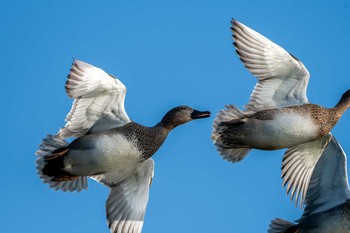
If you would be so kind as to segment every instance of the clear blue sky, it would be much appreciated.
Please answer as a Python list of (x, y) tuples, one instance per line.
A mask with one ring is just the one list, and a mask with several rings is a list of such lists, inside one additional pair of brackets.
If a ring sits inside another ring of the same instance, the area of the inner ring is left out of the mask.
[[(167, 110), (177, 105), (186, 104), (201, 110), (210, 110), (213, 114), (211, 118), (191, 122), (175, 129), (169, 136), (163, 147), (155, 154), (155, 173), (146, 215), (143, 233), (246, 233), (266, 232), (271, 218), (282, 217), (292, 220), (298, 219), (302, 212), (292, 205), (281, 186), (280, 171), (283, 150), (269, 152), (253, 150), (242, 163), (231, 164), (221, 159), (210, 139), (211, 127), (215, 114), (227, 104), (231, 103), (241, 107), (247, 102), (256, 80), (243, 66), (234, 51), (229, 26), (232, 17), (253, 28), (279, 44), (302, 61), (311, 74), (308, 90), (309, 101), (328, 107), (335, 105), (344, 91), (350, 88), (350, 0), (320, 1), (287, 0), (283, 1), (209, 1), (205, 0), (143, 1), (9, 1), (0, 0), (0, 7), (1, 129), (2, 160), (0, 185), (1, 231), (8, 233), (22, 232), (31, 233), (82, 233), (108, 232), (104, 206), (109, 190), (93, 181), (89, 182), (89, 189), (79, 193), (65, 193), (52, 190), (37, 177), (35, 167), (35, 153), (42, 138), (49, 133), (56, 133), (64, 124), (64, 119), (70, 108), (71, 101), (66, 95), (64, 86), (73, 58), (79, 59), (100, 67), (119, 78), (128, 88), (125, 104), (126, 110), (133, 120), (148, 126), (156, 124)], [(350, 125), (350, 113), (347, 112), (332, 131), (346, 152), (350, 153), (349, 135)]]

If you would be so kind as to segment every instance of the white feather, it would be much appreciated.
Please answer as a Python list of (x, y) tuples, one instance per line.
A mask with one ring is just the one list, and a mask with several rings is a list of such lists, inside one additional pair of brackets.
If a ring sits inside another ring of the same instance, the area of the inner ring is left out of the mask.
[(96, 176), (92, 176), (92, 178), (111, 188), (109, 196), (106, 203), (107, 218), (111, 233), (141, 233), (142, 228), (147, 204), (148, 200), (150, 184), (154, 174), (154, 162), (151, 158), (141, 163), (129, 174), (127, 174), (122, 178), (118, 173), (117, 175), (112, 172)]
[(289, 192), (291, 196), (291, 200), (295, 200), (296, 205), (299, 199), (300, 207), (303, 206), (306, 195), (311, 177), (315, 167), (325, 148), (331, 138), (331, 134), (330, 133), (320, 139), (306, 143), (297, 145), (287, 150), (283, 158), (282, 167), (283, 186), (287, 185), (287, 195)]
[(130, 121), (130, 120), (124, 108), (124, 103), (126, 91), (126, 87), (118, 80), (109, 75), (101, 69), (81, 61), (75, 60), (71, 69), (66, 86), (66, 90), (69, 97), (74, 98), (74, 101), (71, 109), (66, 118), (66, 125), (60, 129), (58, 135), (63, 138), (70, 137), (78, 137), (84, 135), (87, 131), (96, 132), (124, 125)]
[(247, 69), (258, 78), (258, 82), (255, 87), (250, 97), (250, 102), (245, 106), (247, 110), (255, 112), (267, 109), (296, 105), (300, 105), (308, 102), (306, 94), (306, 90), (309, 78), (309, 73), (301, 62), (292, 56), (282, 48), (265, 37), (248, 27), (235, 20), (232, 23), (236, 50)]

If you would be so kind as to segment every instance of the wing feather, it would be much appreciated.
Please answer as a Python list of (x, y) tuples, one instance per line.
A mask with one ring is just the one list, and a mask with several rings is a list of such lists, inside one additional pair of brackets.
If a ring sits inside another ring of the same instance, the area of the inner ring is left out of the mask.
[(130, 121), (130, 120), (124, 109), (124, 103), (126, 91), (126, 87), (117, 79), (109, 75), (101, 69), (84, 62), (76, 60), (74, 60), (66, 85), (66, 91), (68, 96), (74, 99), (71, 109), (66, 118), (66, 125), (60, 129), (58, 135), (64, 138), (69, 137), (79, 137), (89, 132), (96, 132), (124, 125)]
[(325, 149), (321, 157), (318, 161), (316, 165), (310, 181), (309, 187), (306, 194), (305, 203), (305, 209), (302, 217), (327, 210), (341, 204), (350, 199), (350, 194), (347, 173), (347, 162), (346, 155), (340, 145), (333, 136)]
[(111, 233), (141, 233), (148, 199), (150, 185), (154, 174), (154, 163), (152, 159), (149, 159), (144, 162), (140, 163), (136, 169), (130, 172), (130, 174), (124, 176), (120, 176), (120, 173), (110, 173), (94, 176), (92, 178), (111, 188), (109, 196), (106, 203), (106, 208), (108, 223)]
[(304, 204), (304, 203), (310, 182), (310, 179), (313, 173), (315, 167), (324, 150), (328, 143), (331, 138), (331, 134), (330, 133), (320, 139), (310, 142), (298, 145), (288, 149), (285, 154), (283, 159), (282, 166), (282, 170), (283, 186), (287, 185), (286, 191), (290, 196), (291, 200), (294, 200), (296, 205), (297, 205), (298, 200), (301, 208)]
[(255, 112), (267, 109), (303, 104), (308, 102), (306, 94), (306, 90), (309, 78), (309, 73), (302, 63), (282, 48), (257, 32), (237, 21), (233, 19), (232, 24), (232, 30), (236, 51), (244, 65), (250, 72), (258, 78), (258, 82), (255, 87), (250, 97), (250, 102), (245, 106), (247, 110)]

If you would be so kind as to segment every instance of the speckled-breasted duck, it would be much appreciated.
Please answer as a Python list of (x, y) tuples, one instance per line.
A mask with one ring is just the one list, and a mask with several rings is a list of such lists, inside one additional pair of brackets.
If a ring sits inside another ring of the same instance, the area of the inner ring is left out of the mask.
[[(126, 88), (119, 80), (107, 74), (101, 69), (84, 62), (75, 60), (70, 72), (66, 86), (66, 91), (69, 97), (74, 98), (73, 105), (66, 119), (66, 125), (55, 135), (50, 135), (45, 138), (36, 154), (40, 157), (36, 160), (38, 172), (41, 178), (53, 188), (57, 190), (68, 191), (80, 191), (87, 188), (87, 176), (109, 187), (110, 193), (106, 203), (108, 225), (112, 233), (141, 233), (148, 199), (149, 189), (154, 172), (154, 163), (151, 157), (163, 143), (169, 132), (177, 126), (195, 119), (210, 117), (210, 112), (206, 111), (201, 112), (186, 106), (179, 106), (172, 109), (166, 114), (159, 123), (152, 127), (146, 127), (130, 120), (124, 109), (124, 103)], [(76, 137), (70, 144), (63, 138)]]
[[(257, 77), (258, 81), (250, 97), (250, 102), (245, 106), (246, 110), (242, 111), (231, 104), (218, 113), (213, 125), (212, 139), (220, 154), (226, 159), (232, 162), (241, 161), (251, 149), (273, 150), (287, 148), (284, 158), (283, 167), (283, 176), (300, 171), (299, 180), (285, 179), (283, 184), (289, 183), (287, 190), (295, 189), (304, 193), (313, 170), (316, 160), (311, 164), (307, 158), (311, 155), (320, 157), (330, 138), (330, 131), (350, 105), (350, 90), (346, 91), (334, 108), (325, 108), (321, 106), (309, 103), (306, 95), (306, 91), (309, 78), (309, 73), (302, 62), (279, 46), (257, 32), (237, 21), (232, 20), (232, 30), (236, 51), (246, 68)], [(302, 194), (301, 199), (306, 197)]]
[(305, 209), (301, 218), (297, 220), (297, 224), (278, 218), (273, 220), (270, 226), (269, 233), (350, 233), (350, 194), (347, 176), (346, 156), (343, 150), (333, 136), (329, 143), (326, 147), (321, 157), (317, 162), (310, 181), (310, 184), (306, 193), (305, 205)]

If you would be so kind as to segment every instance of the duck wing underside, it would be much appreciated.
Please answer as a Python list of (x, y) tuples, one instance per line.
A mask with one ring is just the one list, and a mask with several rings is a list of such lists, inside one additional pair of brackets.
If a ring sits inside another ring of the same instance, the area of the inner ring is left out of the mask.
[(329, 133), (320, 139), (298, 145), (288, 149), (285, 153), (282, 163), (282, 170), (283, 186), (287, 186), (286, 188), (287, 194), (290, 194), (290, 198), (295, 201), (296, 206), (299, 200), (300, 208), (304, 207), (306, 195), (309, 191), (309, 187), (310, 181), (317, 163), (324, 152), (326, 147), (333, 136)]
[(149, 190), (154, 173), (154, 162), (151, 158), (137, 165), (136, 169), (132, 170), (130, 174), (126, 174), (125, 176), (112, 172), (90, 177), (97, 181), (109, 187), (110, 187), (110, 193), (106, 202), (106, 208), (108, 223), (108, 225), (112, 233), (126, 232), (131, 233), (141, 233), (147, 204), (148, 202)]
[(305, 200), (305, 208), (303, 216), (306, 216), (324, 211), (339, 205), (350, 199), (350, 195), (347, 172), (347, 158), (345, 153), (340, 145), (332, 135), (332, 138), (325, 149), (320, 159), (318, 160), (311, 178), (308, 191)]
[(244, 65), (252, 74), (258, 78), (258, 82), (250, 96), (250, 102), (245, 106), (248, 111), (256, 112), (267, 109), (297, 105), (308, 103), (306, 92), (309, 77), (309, 73), (302, 63), (294, 56), (289, 53), (281, 47), (252, 29), (241, 23), (233, 19), (231, 29), (233, 33), (234, 44), (236, 51)]
[(84, 62), (76, 60), (74, 60), (66, 85), (66, 91), (68, 96), (74, 99), (71, 109), (66, 118), (66, 124), (58, 133), (59, 136), (64, 138), (71, 137), (78, 137), (90, 132), (90, 133), (97, 132), (121, 126), (131, 121), (130, 120), (124, 108), (124, 103), (126, 92), (126, 88), (122, 82), (108, 74), (101, 69)]

